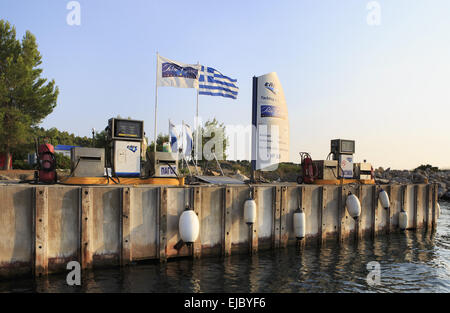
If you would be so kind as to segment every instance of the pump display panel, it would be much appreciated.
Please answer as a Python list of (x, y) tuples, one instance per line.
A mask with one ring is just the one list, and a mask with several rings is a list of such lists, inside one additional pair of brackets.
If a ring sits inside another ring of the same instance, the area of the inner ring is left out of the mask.
[(354, 141), (341, 140), (341, 153), (353, 153), (355, 152), (354, 145)]
[(109, 126), (112, 138), (115, 139), (142, 140), (143, 138), (143, 121), (132, 120), (118, 119), (113, 118), (109, 120)]
[(354, 154), (355, 152), (355, 141), (351, 140), (336, 139), (331, 141), (331, 152), (336, 155), (343, 154)]

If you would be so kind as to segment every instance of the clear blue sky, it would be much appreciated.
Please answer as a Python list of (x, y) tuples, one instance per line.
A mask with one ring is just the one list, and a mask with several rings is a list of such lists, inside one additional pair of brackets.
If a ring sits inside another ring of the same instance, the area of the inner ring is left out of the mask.
[[(369, 26), (366, 21), (369, 12), (366, 8), (368, 1), (355, 0), (263, 1), (147, 1), (81, 0), (81, 26), (69, 26), (66, 22), (68, 0), (1, 0), (0, 16), (16, 26), (19, 38), (29, 29), (36, 36), (43, 59), (44, 76), (55, 80), (60, 89), (57, 108), (41, 125), (88, 136), (92, 127), (101, 130), (106, 126), (108, 118), (119, 115), (144, 120), (147, 135), (153, 139), (155, 84), (155, 53), (185, 63), (198, 63), (214, 67), (226, 75), (237, 79), (240, 90), (237, 100), (200, 96), (200, 114), (203, 120), (214, 117), (231, 125), (251, 123), (251, 77), (276, 71), (283, 85), (289, 111), (291, 160), (298, 161), (298, 151), (310, 151), (314, 159), (324, 159), (329, 151), (330, 139), (339, 138), (356, 139), (357, 160), (366, 159), (377, 167), (412, 168), (424, 163), (450, 168), (450, 2), (446, 0), (425, 1), (415, 0), (378, 1), (381, 7), (381, 26)], [(178, 124), (183, 120), (193, 123), (196, 95), (193, 89), (159, 88), (158, 131), (167, 133), (168, 117)]]

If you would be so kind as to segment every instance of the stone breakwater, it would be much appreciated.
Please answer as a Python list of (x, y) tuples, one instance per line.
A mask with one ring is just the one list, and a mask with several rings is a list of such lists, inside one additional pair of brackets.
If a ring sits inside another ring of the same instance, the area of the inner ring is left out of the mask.
[(414, 183), (412, 184), (427, 183), (438, 183), (438, 195), (439, 199), (446, 200), (450, 200), (450, 170), (440, 170), (436, 171), (430, 170), (420, 170), (420, 169), (412, 171), (406, 170), (392, 170), (389, 168), (385, 170), (381, 167), (375, 170), (375, 179), (377, 183), (382, 184), (407, 184)]

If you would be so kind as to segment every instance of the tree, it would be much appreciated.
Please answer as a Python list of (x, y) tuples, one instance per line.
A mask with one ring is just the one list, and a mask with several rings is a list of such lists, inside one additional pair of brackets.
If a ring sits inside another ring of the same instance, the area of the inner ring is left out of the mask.
[[(157, 139), (157, 143), (156, 150), (159, 151), (163, 151), (163, 145), (165, 142), (169, 142), (169, 135), (159, 133)], [(147, 151), (149, 152), (153, 152), (154, 150), (154, 142), (153, 140), (149, 146), (148, 145)]]
[[(203, 127), (200, 128), (201, 135), (202, 141), (202, 159), (212, 160), (213, 156), (207, 154), (211, 153), (215, 153), (217, 158), (220, 160), (226, 160), (226, 150), (228, 146), (228, 139), (225, 134), (226, 127), (223, 123), (219, 123), (214, 117), (213, 120), (208, 120)], [(198, 142), (197, 141), (195, 131), (194, 133), (194, 143)], [(216, 149), (222, 148), (221, 152)], [(222, 153), (222, 155), (219, 154)]]
[(0, 19), (0, 151), (6, 155), (5, 169), (9, 169), (12, 151), (18, 146), (31, 140), (32, 127), (40, 124), (45, 117), (52, 112), (56, 105), (59, 91), (53, 80), (49, 81), (41, 76), (43, 70), (39, 67), (42, 63), (41, 58), (34, 35), (27, 31), (21, 42), (16, 39), (16, 29), (8, 22)]

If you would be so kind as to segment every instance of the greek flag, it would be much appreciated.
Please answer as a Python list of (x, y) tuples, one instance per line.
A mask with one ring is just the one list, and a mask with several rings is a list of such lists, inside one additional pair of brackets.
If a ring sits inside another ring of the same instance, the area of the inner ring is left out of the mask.
[(199, 95), (221, 96), (229, 98), (236, 99), (238, 94), (237, 80), (223, 75), (220, 72), (213, 68), (204, 66), (201, 66), (199, 73)]

